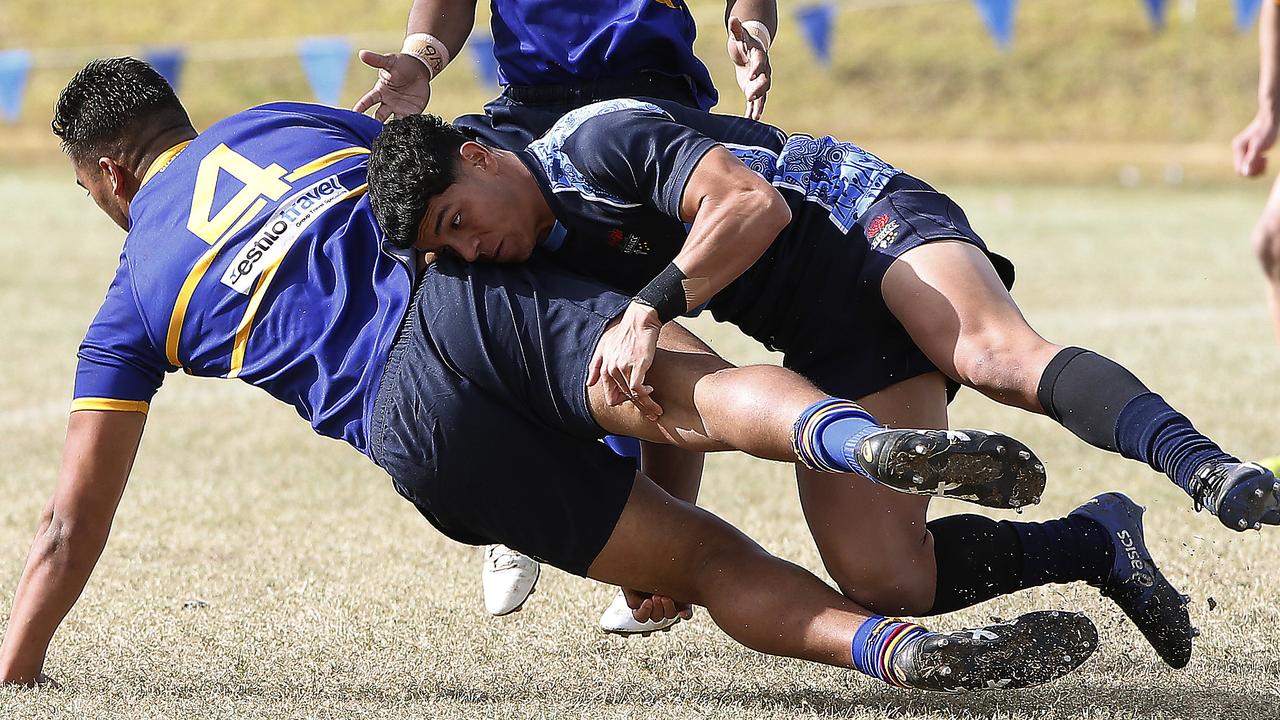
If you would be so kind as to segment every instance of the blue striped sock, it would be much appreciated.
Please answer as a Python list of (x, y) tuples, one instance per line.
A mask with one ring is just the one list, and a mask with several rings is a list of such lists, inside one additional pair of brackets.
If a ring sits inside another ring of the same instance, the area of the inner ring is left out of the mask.
[(827, 398), (813, 404), (804, 410), (794, 425), (792, 437), (793, 446), (800, 461), (811, 469), (827, 472), (853, 472), (874, 480), (857, 462), (857, 454), (863, 438), (883, 428), (871, 414), (853, 402), (834, 398)]
[(930, 632), (921, 626), (876, 615), (865, 620), (856, 631), (851, 646), (855, 669), (868, 676), (898, 687), (907, 687), (905, 679), (899, 676), (893, 666), (893, 657), (907, 642)]

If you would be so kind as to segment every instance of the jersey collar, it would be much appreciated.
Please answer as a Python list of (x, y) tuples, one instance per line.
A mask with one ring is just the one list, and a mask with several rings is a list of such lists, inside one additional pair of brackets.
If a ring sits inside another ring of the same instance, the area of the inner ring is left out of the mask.
[(144, 175), (140, 183), (140, 187), (145, 185), (152, 177), (161, 171), (176, 158), (178, 154), (190, 144), (191, 140), (186, 140), (160, 153), (151, 164)]

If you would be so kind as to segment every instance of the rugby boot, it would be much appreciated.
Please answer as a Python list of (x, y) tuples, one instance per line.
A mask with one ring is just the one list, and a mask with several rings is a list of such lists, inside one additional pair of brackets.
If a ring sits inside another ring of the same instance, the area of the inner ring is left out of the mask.
[(1018, 508), (1038, 503), (1046, 485), (1046, 474), (1043, 464), (1027, 446), (1004, 434), (982, 430), (948, 430), (884, 429), (873, 433), (863, 439), (857, 455), (859, 466), (879, 482), (902, 492), (961, 500), (992, 508)]
[(1081, 665), (1098, 647), (1098, 633), (1090, 618), (1080, 613), (1057, 611), (1038, 611), (1028, 613), (1010, 621), (948, 633), (933, 632), (920, 634), (905, 641), (906, 645), (894, 653), (892, 661), (892, 684), (914, 689), (947, 692), (1024, 688), (1042, 684), (1058, 679)]
[(515, 550), (502, 545), (491, 545), (486, 548), (482, 578), (482, 585), (486, 610), (493, 616), (503, 616), (520, 610), (527, 599), (534, 591), (540, 575), (540, 564), (535, 560)]
[(1100, 526), (1108, 533), (1114, 552), (1113, 565), (1108, 576), (1099, 587), (1102, 595), (1114, 601), (1134, 623), (1165, 663), (1178, 670), (1188, 664), (1192, 651), (1192, 640), (1196, 632), (1192, 627), (1187, 609), (1189, 598), (1183, 595), (1163, 576), (1145, 545), (1143, 525), (1143, 509), (1122, 493), (1108, 493), (1097, 496), (1073, 511), (1070, 515), (1086, 518)]
[(1280, 524), (1280, 481), (1273, 472), (1260, 464), (1222, 461), (1209, 461), (1198, 468), (1192, 477), (1188, 491), (1194, 501), (1196, 510), (1205, 509), (1219, 518), (1223, 525), (1235, 531), (1260, 530), (1263, 524), (1272, 525)]

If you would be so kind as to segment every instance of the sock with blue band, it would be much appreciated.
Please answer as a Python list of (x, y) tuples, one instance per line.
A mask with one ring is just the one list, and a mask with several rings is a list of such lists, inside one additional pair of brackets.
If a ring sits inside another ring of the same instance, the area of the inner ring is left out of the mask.
[(810, 469), (834, 473), (853, 472), (874, 480), (857, 462), (858, 451), (864, 438), (883, 429), (871, 414), (853, 402), (834, 398), (827, 398), (813, 404), (804, 410), (794, 425), (792, 436), (793, 447), (800, 461)]
[(866, 619), (856, 631), (851, 644), (854, 667), (861, 673), (898, 687), (908, 687), (906, 681), (898, 673), (893, 662), (894, 654), (907, 645), (907, 642), (930, 633), (926, 629), (913, 623), (899, 621), (877, 615)]

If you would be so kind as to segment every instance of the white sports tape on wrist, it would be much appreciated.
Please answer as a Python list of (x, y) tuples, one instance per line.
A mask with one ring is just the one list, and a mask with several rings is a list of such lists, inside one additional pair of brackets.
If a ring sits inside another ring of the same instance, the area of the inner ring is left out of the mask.
[(772, 42), (771, 33), (768, 28), (763, 22), (755, 20), (742, 21), (743, 29), (756, 38), (763, 46), (766, 53), (769, 51)]
[(434, 36), (426, 33), (412, 33), (405, 38), (401, 53), (413, 56), (425, 65), (433, 80), (451, 60), (449, 51), (443, 42)]

